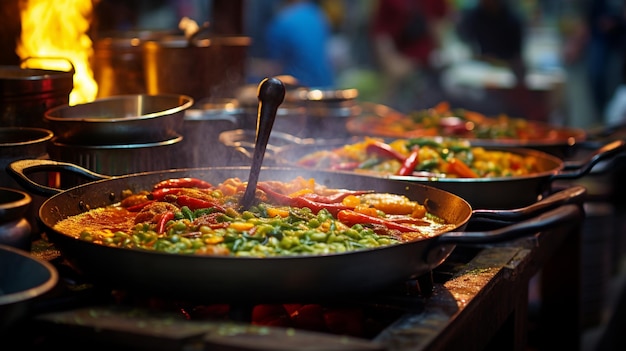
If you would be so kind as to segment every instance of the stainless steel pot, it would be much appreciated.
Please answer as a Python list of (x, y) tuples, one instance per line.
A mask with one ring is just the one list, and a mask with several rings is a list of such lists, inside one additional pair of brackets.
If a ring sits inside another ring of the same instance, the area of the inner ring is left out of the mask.
[(0, 124), (5, 127), (13, 126), (30, 127), (44, 127), (44, 112), (53, 107), (69, 103), (69, 95), (73, 88), (73, 71), (68, 72), (52, 70), (21, 68), (17, 66), (0, 66)]
[(191, 97), (185, 95), (167, 94), (148, 95), (140, 94), (132, 94), (100, 98), (91, 102), (71, 106), (67, 104), (55, 107), (45, 112), (45, 119), (60, 142), (78, 145), (101, 145), (149, 143), (159, 142), (181, 134), (185, 110), (192, 106), (194, 101)]
[(183, 131), (184, 138), (181, 144), (181, 152), (178, 158), (178, 168), (191, 168), (213, 166), (231, 165), (241, 163), (233, 158), (238, 156), (228, 147), (218, 142), (220, 132), (239, 127), (243, 111), (236, 99), (211, 99), (211, 102), (204, 103), (186, 111), (184, 120)]
[[(9, 164), (14, 161), (27, 158), (46, 159), (48, 158), (47, 148), (54, 135), (52, 131), (43, 128), (25, 127), (0, 127), (0, 187), (4, 187), (14, 189), (20, 189), (20, 185), (11, 177), (7, 174), (6, 169)], [(29, 223), (33, 233), (39, 232), (36, 217), (36, 209), (47, 199), (41, 196), (32, 195), (32, 204), (25, 216)], [(37, 175), (33, 175), (39, 182), (46, 183), (48, 179), (48, 174), (42, 173)]]
[(190, 41), (183, 37), (167, 37), (159, 40), (147, 41), (142, 45), (143, 64), (147, 93), (152, 94), (170, 93), (185, 94), (191, 96), (197, 101), (208, 98), (224, 98), (233, 97), (235, 90), (243, 84), (245, 79), (244, 73), (246, 52), (250, 42), (250, 37), (225, 36), (221, 38), (217, 36)]
[[(176, 167), (180, 153), (179, 147), (183, 137), (178, 135), (159, 142), (103, 145), (78, 145), (64, 143), (54, 138), (48, 147), (50, 159), (74, 163), (92, 171), (108, 175), (121, 175), (140, 172), (161, 170)], [(81, 180), (61, 172), (58, 187), (67, 188), (81, 183)]]

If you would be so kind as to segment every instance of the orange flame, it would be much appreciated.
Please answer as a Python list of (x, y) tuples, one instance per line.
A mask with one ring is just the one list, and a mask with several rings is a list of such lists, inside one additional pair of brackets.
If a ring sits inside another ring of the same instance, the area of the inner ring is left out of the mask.
[(16, 54), (22, 59), (24, 67), (66, 71), (74, 70), (74, 88), (70, 94), (69, 101), (71, 105), (92, 101), (96, 98), (98, 88), (90, 66), (90, 59), (93, 54), (92, 42), (87, 33), (90, 23), (93, 7), (91, 0), (29, 0), (20, 2), (22, 32), (21, 37), (16, 49)]

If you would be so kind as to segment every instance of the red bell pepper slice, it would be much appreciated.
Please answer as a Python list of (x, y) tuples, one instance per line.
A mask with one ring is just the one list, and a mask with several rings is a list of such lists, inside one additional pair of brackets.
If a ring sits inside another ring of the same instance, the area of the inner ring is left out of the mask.
[(415, 147), (412, 151), (410, 155), (402, 162), (402, 166), (401, 167), (396, 173), (397, 175), (404, 176), (412, 175), (412, 174), (416, 167), (419, 162), (419, 147)]
[(214, 186), (210, 183), (205, 181), (197, 178), (185, 177), (183, 178), (176, 178), (164, 180), (154, 185), (153, 189), (170, 188), (210, 188)]

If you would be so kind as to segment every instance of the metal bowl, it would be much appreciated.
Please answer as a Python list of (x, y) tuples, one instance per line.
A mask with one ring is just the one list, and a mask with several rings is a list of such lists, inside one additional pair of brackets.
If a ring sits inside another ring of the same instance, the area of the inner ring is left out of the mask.
[(68, 144), (89, 145), (107, 145), (133, 143), (145, 143), (161, 141), (173, 136), (182, 134), (183, 130), (184, 111), (193, 105), (194, 99), (186, 95), (166, 94), (149, 95), (141, 94), (113, 96), (97, 99), (92, 102), (70, 106), (66, 104), (49, 109), (44, 116), (55, 136), (61, 141)]
[(20, 321), (29, 315), (32, 309), (31, 305), (33, 301), (51, 290), (55, 287), (58, 281), (58, 273), (54, 266), (48, 262), (30, 255), (25, 251), (8, 246), (0, 245), (0, 334), (7, 332), (15, 323)]

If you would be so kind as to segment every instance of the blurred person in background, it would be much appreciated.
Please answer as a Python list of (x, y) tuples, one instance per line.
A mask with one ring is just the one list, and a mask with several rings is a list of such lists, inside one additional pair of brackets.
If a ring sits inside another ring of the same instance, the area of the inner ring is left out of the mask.
[(384, 84), (382, 88), (387, 95), (383, 98), (387, 104), (402, 111), (431, 107), (440, 100), (442, 96), (435, 96), (428, 99), (422, 94), (440, 92), (438, 73), (439, 68), (438, 55), (442, 37), (442, 26), (447, 20), (449, 9), (446, 0), (380, 0), (374, 8), (371, 26), (372, 45), (376, 59), (384, 76)]
[[(622, 63), (626, 56), (625, 26), (625, 8), (623, 0), (589, 0), (585, 9), (587, 28), (587, 42), (585, 48), (587, 70), (593, 105), (597, 116), (596, 122), (600, 122), (607, 113), (607, 105), (615, 91), (619, 95), (624, 93), (616, 91), (620, 84), (625, 84), (624, 73), (619, 71), (624, 69)], [(612, 116), (604, 118), (612, 121), (616, 118)]]
[(265, 51), (264, 56), (267, 60), (266, 65), (261, 68), (263, 75), (268, 76), (287, 75), (295, 78), (300, 85), (315, 88), (333, 88), (335, 84), (335, 76), (328, 49), (331, 36), (331, 27), (328, 17), (316, 0), (287, 0), (282, 3), (282, 7), (269, 22), (265, 31), (264, 42)]
[(457, 32), (460, 39), (467, 43), (474, 59), (485, 62), (495, 67), (504, 67), (510, 69), (515, 79), (513, 87), (490, 91), (493, 96), (492, 100), (498, 100), (504, 104), (498, 112), (534, 120), (546, 122), (550, 119), (550, 107), (540, 101), (541, 91), (534, 91), (526, 85), (527, 67), (523, 55), (526, 25), (523, 16), (519, 14), (508, 0), (479, 0), (474, 6), (462, 11), (457, 26)]
[(523, 85), (525, 81), (526, 67), (522, 56), (524, 35), (524, 24), (521, 17), (508, 5), (507, 0), (478, 0), (476, 5), (462, 12), (458, 25), (459, 38), (468, 44), (475, 59), (486, 61), (497, 66), (508, 66), (513, 72), (517, 80), (517, 84)]

